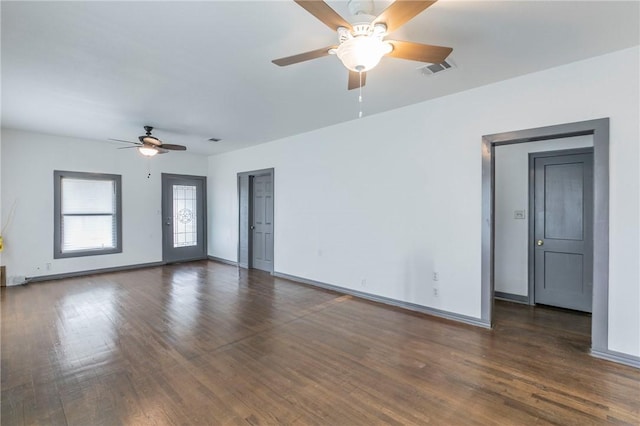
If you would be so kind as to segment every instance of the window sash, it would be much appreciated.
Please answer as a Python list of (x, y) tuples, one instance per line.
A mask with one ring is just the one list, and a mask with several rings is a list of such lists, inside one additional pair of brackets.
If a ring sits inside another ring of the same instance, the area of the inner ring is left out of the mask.
[(94, 214), (88, 215), (74, 214), (72, 215), (62, 215), (61, 226), (61, 251), (64, 253), (76, 252), (86, 250), (95, 250), (114, 249), (117, 244), (117, 239), (116, 230), (117, 224), (115, 215), (107, 214)]
[(98, 214), (103, 213), (114, 214), (116, 209), (116, 200), (115, 181), (110, 178), (96, 178), (92, 179), (64, 176), (61, 180), (61, 214), (89, 214), (94, 213)]

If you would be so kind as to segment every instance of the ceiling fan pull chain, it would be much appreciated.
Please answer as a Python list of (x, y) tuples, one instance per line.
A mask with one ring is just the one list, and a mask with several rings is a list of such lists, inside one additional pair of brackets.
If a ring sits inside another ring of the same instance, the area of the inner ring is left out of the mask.
[(358, 118), (362, 118), (363, 113), (362, 112), (362, 72), (360, 69), (359, 74), (359, 113)]

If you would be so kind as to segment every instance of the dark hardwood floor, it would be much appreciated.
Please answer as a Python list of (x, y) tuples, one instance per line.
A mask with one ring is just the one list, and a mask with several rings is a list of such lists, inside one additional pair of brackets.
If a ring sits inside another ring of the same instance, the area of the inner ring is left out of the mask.
[(587, 424), (640, 424), (640, 370), (593, 358), (588, 354), (590, 317), (563, 311), (497, 302), (496, 329), (487, 330), (394, 308), (279, 279), (258, 271), (249, 272), (213, 262), (192, 263), (63, 280), (2, 289), (1, 300), (1, 425), (43, 425), (288, 424), (351, 425), (400, 424), (484, 425)]

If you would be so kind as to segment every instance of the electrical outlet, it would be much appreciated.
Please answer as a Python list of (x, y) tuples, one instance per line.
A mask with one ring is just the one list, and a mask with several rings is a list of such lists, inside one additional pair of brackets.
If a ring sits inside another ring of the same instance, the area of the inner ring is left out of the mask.
[(433, 276), (432, 277), (433, 281), (439, 281), (439, 273), (437, 272), (433, 272)]
[(51, 270), (51, 263), (46, 263), (46, 270), (49, 271)]
[(436, 298), (437, 297), (439, 296), (439, 292), (438, 288), (433, 288), (433, 294)]
[(366, 278), (363, 278), (361, 281), (361, 285), (363, 288), (366, 287), (367, 282)]

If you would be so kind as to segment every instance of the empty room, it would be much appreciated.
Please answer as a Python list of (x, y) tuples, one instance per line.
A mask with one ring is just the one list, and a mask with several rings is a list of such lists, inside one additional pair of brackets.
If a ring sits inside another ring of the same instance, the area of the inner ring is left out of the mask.
[(1, 425), (533, 425), (640, 424), (640, 1), (285, 0), (241, 1), (4, 1), (0, 2), (1, 92), (0, 184), (0, 360)]

